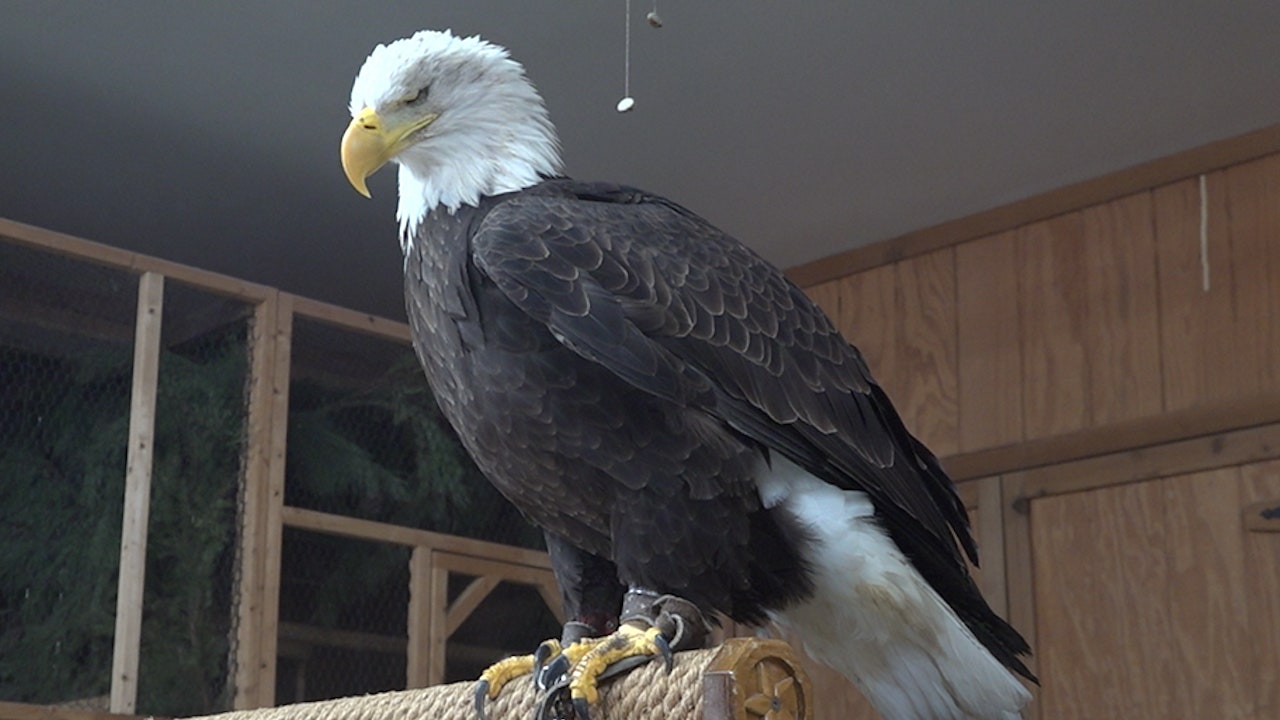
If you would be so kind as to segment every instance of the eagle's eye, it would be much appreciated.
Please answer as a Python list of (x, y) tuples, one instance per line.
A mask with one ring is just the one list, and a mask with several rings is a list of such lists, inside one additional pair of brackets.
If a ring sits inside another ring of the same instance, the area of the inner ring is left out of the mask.
[(424, 87), (405, 97), (400, 102), (405, 105), (411, 105), (426, 99), (428, 96), (429, 87)]

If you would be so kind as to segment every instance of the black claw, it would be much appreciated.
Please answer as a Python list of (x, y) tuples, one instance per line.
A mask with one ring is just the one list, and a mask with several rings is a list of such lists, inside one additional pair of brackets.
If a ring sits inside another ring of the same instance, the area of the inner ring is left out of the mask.
[(535, 650), (533, 654), (534, 663), (533, 667), (532, 678), (535, 688), (545, 691), (546, 687), (543, 683), (543, 675), (544, 667), (552, 651), (548, 643), (542, 642)]
[(550, 663), (535, 666), (534, 677), (535, 686), (540, 690), (546, 691), (556, 686), (562, 678), (566, 678), (571, 668), (570, 662), (565, 655), (561, 654), (552, 659)]
[(482, 679), (477, 682), (474, 694), (474, 702), (476, 713), (478, 720), (487, 720), (487, 716), (485, 710), (485, 705), (490, 685), (488, 681)]
[(548, 642), (543, 642), (538, 645), (533, 654), (535, 671), (540, 670), (545, 663), (550, 658), (553, 651), (552, 645)]
[(568, 693), (567, 682), (549, 688), (540, 699), (534, 720), (560, 720), (564, 714), (559, 711), (561, 697)]
[(590, 715), (589, 704), (585, 698), (573, 698), (572, 704), (576, 720), (590, 720)]
[(654, 640), (659, 649), (665, 665), (666, 671), (669, 673), (673, 670), (673, 652), (667, 639), (663, 635), (657, 634)]

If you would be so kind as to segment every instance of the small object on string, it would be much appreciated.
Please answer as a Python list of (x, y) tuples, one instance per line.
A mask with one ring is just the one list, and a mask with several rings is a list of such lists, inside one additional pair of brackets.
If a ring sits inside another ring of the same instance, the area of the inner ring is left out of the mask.
[[(631, 0), (626, 0), (625, 7), (624, 83), (624, 97), (617, 103), (616, 110), (620, 113), (627, 113), (635, 107), (635, 100), (630, 93), (630, 67), (631, 45)], [(649, 25), (654, 29), (663, 27), (663, 22), (657, 11), (657, 4), (655, 0), (652, 10), (647, 14), (646, 19)]]
[(630, 73), (631, 13), (631, 0), (626, 0), (625, 7), (625, 29), (624, 62), (624, 97), (617, 103), (616, 110), (620, 113), (626, 113), (634, 107), (635, 102), (630, 93)]

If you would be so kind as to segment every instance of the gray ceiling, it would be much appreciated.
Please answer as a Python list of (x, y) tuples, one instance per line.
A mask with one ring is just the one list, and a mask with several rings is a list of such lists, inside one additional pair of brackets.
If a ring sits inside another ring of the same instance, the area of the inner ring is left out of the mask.
[(373, 202), (350, 190), (336, 161), (351, 79), (372, 46), (429, 26), (484, 36), (510, 48), (541, 88), (561, 132), (569, 172), (577, 177), (623, 181), (668, 195), (734, 233), (784, 267), (978, 211), (1195, 146), (1280, 122), (1280, 3), (1275, 0), (1058, 2), (913, 1), (792, 3), (781, 0), (694, 3), (659, 0), (666, 27), (653, 31), (641, 20), (653, 0), (633, 0), (632, 113), (614, 112), (623, 90), (623, 0), (550, 4), (516, 0), (385, 3), (355, 2), (9, 2), (0, 3), (0, 215), (397, 318), (402, 316), (392, 171), (373, 178)]

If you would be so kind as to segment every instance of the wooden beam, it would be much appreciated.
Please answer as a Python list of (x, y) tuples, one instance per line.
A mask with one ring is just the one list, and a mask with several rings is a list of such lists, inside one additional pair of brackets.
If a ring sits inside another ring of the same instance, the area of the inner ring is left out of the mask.
[(313, 299), (294, 296), (295, 314), (332, 325), (381, 338), (408, 343), (410, 339), (410, 327), (405, 323), (361, 312)]
[(389, 524), (287, 506), (282, 508), (281, 515), (285, 525), (316, 532), (413, 547), (422, 546), (461, 555), (469, 555), (550, 570), (550, 561), (545, 552)]
[(479, 605), (501, 582), (502, 578), (491, 575), (479, 577), (472, 581), (447, 609), (445, 628), (446, 637), (451, 636), (457, 629), (475, 610)]
[(139, 720), (134, 716), (63, 707), (56, 705), (43, 705), (0, 701), (0, 720)]
[(110, 711), (128, 715), (135, 711), (138, 682), (148, 523), (151, 486), (157, 383), (158, 378), (164, 286), (164, 276), (148, 271), (139, 278), (124, 505), (111, 683)]
[(433, 559), (433, 567), (474, 576), (492, 575), (508, 581), (535, 586), (548, 581), (552, 576), (551, 569), (468, 555), (464, 555), (436, 549)]
[(1016, 479), (1022, 503), (1044, 496), (1083, 491), (1269, 460), (1280, 457), (1280, 423), (1177, 441), (1154, 447), (1138, 448), (1007, 474), (1005, 480)]
[(154, 273), (166, 276), (169, 280), (185, 283), (218, 294), (252, 302), (260, 302), (273, 292), (272, 288), (225, 275), (198, 269), (193, 267), (140, 254), (6, 219), (0, 218), (0, 236), (14, 241), (15, 243), (98, 264), (139, 273)]
[(278, 626), (280, 640), (295, 643), (302, 643), (306, 645), (339, 648), (361, 651), (368, 651), (401, 656), (406, 650), (406, 637), (320, 627), (292, 622), (280, 622)]
[(1010, 229), (1244, 162), (1280, 151), (1280, 125), (1273, 125), (1253, 132), (1219, 141), (1047, 192), (1012, 203), (790, 268), (787, 276), (800, 287), (808, 287)]
[(1116, 422), (1042, 439), (947, 457), (942, 464), (956, 482), (1020, 471), (1123, 451), (1165, 444), (1185, 439), (1218, 434), (1280, 422), (1280, 394), (1270, 393), (1198, 406), (1154, 416)]
[(549, 609), (554, 615), (562, 626), (568, 619), (565, 614), (563, 607), (563, 602), (559, 588), (553, 575), (550, 581), (537, 584), (536, 589)]

